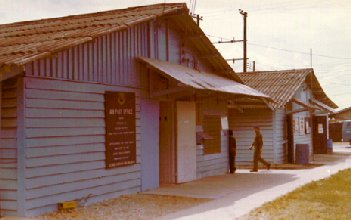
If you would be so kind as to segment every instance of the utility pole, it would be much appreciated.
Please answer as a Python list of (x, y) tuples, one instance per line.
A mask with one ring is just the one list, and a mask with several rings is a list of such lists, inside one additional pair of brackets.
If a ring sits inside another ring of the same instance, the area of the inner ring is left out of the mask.
[(200, 19), (202, 22), (203, 18), (203, 17), (198, 14), (191, 14), (192, 18), (195, 18), (196, 20), (197, 25), (200, 26)]
[(310, 63), (312, 69), (312, 47), (310, 50)]
[(247, 44), (246, 27), (246, 21), (248, 14), (249, 13), (245, 12), (241, 9), (239, 9), (240, 14), (243, 15), (243, 62), (244, 60), (243, 65), (243, 72), (247, 72), (247, 65), (246, 67), (247, 63), (246, 63), (247, 61), (247, 50), (246, 48)]
[(255, 61), (253, 61), (253, 71), (254, 73), (256, 68), (255, 67)]

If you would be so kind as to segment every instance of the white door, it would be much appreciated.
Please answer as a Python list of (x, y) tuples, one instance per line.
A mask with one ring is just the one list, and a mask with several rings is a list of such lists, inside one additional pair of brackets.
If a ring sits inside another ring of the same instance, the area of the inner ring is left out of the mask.
[(176, 141), (177, 145), (177, 183), (188, 182), (196, 179), (196, 107), (194, 102), (177, 102), (176, 106), (177, 116), (177, 137)]

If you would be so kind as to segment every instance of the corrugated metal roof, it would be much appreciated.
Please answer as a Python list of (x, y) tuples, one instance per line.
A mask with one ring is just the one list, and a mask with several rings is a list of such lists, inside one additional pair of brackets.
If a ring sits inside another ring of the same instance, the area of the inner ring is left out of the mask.
[(314, 74), (314, 70), (311, 68), (306, 69), (296, 69), (292, 70), (272, 71), (263, 71), (242, 73), (238, 73), (238, 74), (244, 82), (244, 83), (253, 88), (270, 96), (276, 103), (272, 104), (274, 108), (278, 108), (283, 107), (286, 103), (290, 101), (293, 96), (300, 86), (305, 82), (310, 86), (314, 95), (315, 99), (327, 105), (332, 108), (337, 108), (338, 106), (327, 96), (323, 90)]
[(210, 73), (200, 71), (193, 69), (180, 65), (154, 59), (142, 57), (139, 57), (138, 60), (142, 61), (156, 69), (160, 72), (169, 76), (181, 83), (199, 90), (208, 90), (227, 93), (249, 96), (260, 97), (271, 100), (271, 98), (264, 94), (243, 84), (239, 83), (227, 78)]
[(166, 4), (159, 4), (122, 9), (79, 15), (56, 18), (20, 22), (9, 24), (0, 25), (0, 66), (13, 64), (22, 65), (31, 61), (42, 58), (76, 45), (91, 41), (99, 36), (127, 28), (132, 25), (151, 20), (158, 17), (165, 16), (185, 34), (186, 40), (202, 57), (218, 74), (225, 75), (231, 77), (235, 80), (241, 82), (241, 80), (234, 72), (215, 47), (211, 43), (200, 28), (195, 23), (190, 15), (185, 3), (168, 3)]
[(18, 23), (0, 25), (0, 64), (23, 64), (39, 57), (62, 49), (86, 42), (90, 41), (94, 38), (111, 32), (126, 28), (130, 25), (136, 24), (145, 21), (180, 10), (187, 10), (185, 4), (159, 4), (143, 7), (137, 7), (87, 14), (31, 21), (17, 22)]

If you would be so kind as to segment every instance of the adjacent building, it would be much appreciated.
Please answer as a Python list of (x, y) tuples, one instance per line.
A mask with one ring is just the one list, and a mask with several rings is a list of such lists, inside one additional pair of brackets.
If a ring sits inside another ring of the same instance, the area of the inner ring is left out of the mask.
[(285, 163), (292, 163), (296, 162), (296, 148), (308, 148), (309, 154), (316, 153), (327, 153), (328, 123), (328, 114), (333, 112), (337, 105), (325, 94), (316, 77), (313, 69), (297, 69), (295, 70), (273, 71), (267, 71), (240, 73), (238, 74), (246, 84), (270, 96), (275, 102), (267, 106), (257, 106), (253, 105), (249, 108), (244, 108), (234, 102), (235, 108), (230, 108), (229, 115), (229, 124), (237, 140), (237, 159), (238, 163), (248, 164), (252, 162), (252, 157), (253, 153), (248, 149), (253, 141), (254, 137), (253, 126), (259, 126), (262, 131), (264, 139), (264, 146), (263, 157), (269, 161), (276, 164)]

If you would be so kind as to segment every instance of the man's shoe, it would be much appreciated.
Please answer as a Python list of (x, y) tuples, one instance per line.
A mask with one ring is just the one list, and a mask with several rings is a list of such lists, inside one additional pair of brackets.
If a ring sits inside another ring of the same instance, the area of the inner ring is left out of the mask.
[(270, 170), (271, 166), (271, 164), (268, 164), (267, 166), (267, 170)]
[(258, 170), (250, 170), (250, 172), (258, 172)]

